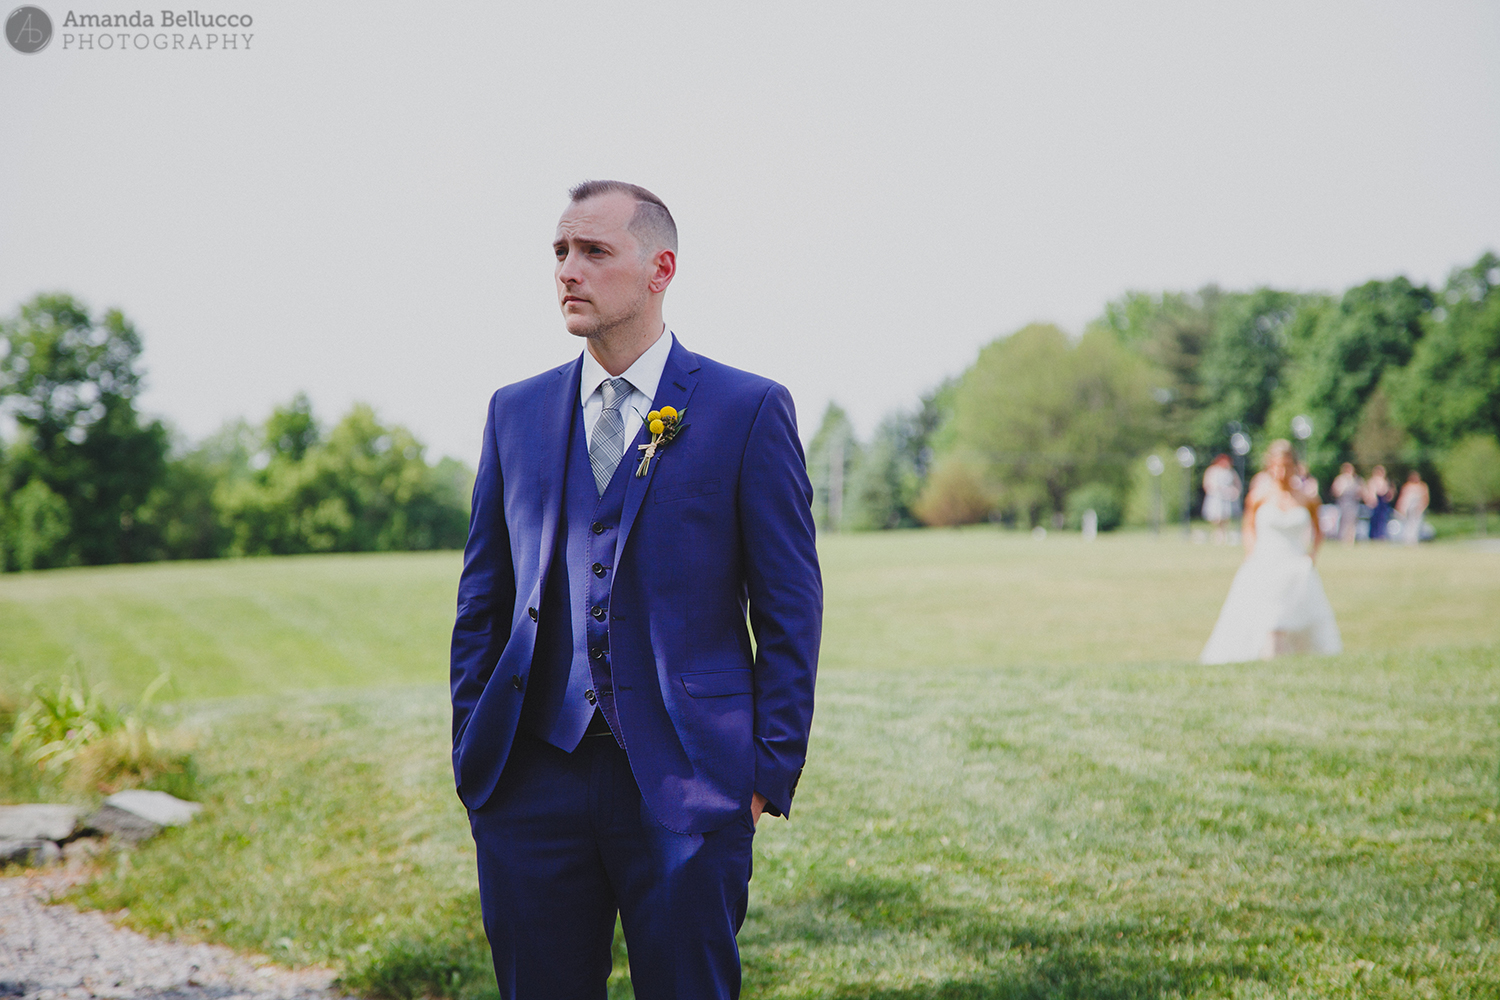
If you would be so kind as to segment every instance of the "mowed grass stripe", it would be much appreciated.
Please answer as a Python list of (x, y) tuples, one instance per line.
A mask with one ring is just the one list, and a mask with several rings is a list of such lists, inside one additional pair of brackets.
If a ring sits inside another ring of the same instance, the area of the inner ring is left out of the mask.
[[(50, 678), (70, 663), (127, 698), (169, 669), (175, 680), (168, 697), (196, 698), (326, 687), (416, 683), (444, 678), (459, 560), (456, 552), (259, 559), (57, 571), (0, 576), (0, 689), (14, 692), (30, 678)], [(1235, 548), (1185, 544), (1174, 534), (1106, 536), (1094, 544), (1056, 533), (1043, 540), (988, 528), (825, 537), (820, 543), (827, 594), (822, 669), (886, 670), (1055, 664), (1166, 662), (1197, 658), (1241, 558)], [(1384, 651), (1500, 642), (1500, 554), (1456, 543), (1409, 549), (1398, 546), (1326, 547), (1319, 566), (1350, 651)]]
[[(1105, 536), (1093, 543), (1054, 533), (1044, 539), (981, 528), (829, 537), (820, 541), (827, 597), (823, 666), (834, 669), (904, 668), (912, 664), (994, 666), (1012, 664), (1153, 662), (1197, 659), (1243, 555), (1237, 547), (1186, 544), (1177, 534)], [(1383, 545), (1325, 546), (1318, 565), (1350, 651), (1375, 651), (1500, 641), (1500, 554), (1457, 543), (1410, 548)]]
[(13, 691), (31, 678), (49, 679), (73, 663), (92, 681), (103, 681), (122, 696), (139, 692), (165, 669), (173, 674), (168, 697), (191, 698), (243, 695), (322, 687), (400, 684), (438, 679), (446, 675), (446, 653), (458, 567), (454, 552), (391, 555), (304, 557), (54, 571), (0, 579), (0, 685)]

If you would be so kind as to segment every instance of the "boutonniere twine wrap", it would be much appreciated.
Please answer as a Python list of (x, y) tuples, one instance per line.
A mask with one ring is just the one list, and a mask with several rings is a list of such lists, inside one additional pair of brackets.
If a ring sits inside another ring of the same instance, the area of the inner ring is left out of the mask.
[(638, 445), (638, 449), (644, 453), (635, 474), (637, 478), (646, 476), (651, 461), (658, 450), (672, 441), (686, 426), (682, 419), (685, 410), (680, 412), (671, 406), (665, 406), (658, 410), (652, 410), (647, 416), (647, 425), (653, 439), (647, 444)]

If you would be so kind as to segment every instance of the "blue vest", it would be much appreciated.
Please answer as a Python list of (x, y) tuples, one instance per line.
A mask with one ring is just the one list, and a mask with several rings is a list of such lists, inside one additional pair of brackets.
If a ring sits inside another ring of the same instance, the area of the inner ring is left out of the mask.
[(570, 753), (576, 748), (596, 710), (602, 714), (621, 747), (625, 745), (617, 717), (609, 664), (608, 625), (615, 550), (627, 484), (639, 460), (631, 441), (602, 497), (598, 494), (588, 454), (581, 407), (575, 403), (563, 492), (563, 505), (546, 590), (542, 597), (530, 680), (523, 705), (521, 725), (537, 737)]

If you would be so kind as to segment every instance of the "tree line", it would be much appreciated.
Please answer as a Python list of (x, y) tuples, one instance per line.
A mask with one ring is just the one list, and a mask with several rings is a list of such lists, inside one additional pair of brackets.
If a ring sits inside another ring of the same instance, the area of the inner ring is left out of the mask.
[(842, 408), (831, 404), (808, 450), (820, 527), (865, 529), (999, 520), (1024, 526), (1076, 524), (1083, 510), (1095, 509), (1102, 527), (1181, 516), (1183, 505), (1197, 503), (1197, 475), (1215, 455), (1247, 446), (1251, 466), (1274, 438), (1294, 439), (1311, 472), (1326, 487), (1344, 460), (1363, 469), (1382, 463), (1397, 478), (1416, 468), (1431, 483), (1436, 507), (1481, 509), (1500, 500), (1500, 258), (1488, 252), (1470, 266), (1455, 269), (1441, 289), (1415, 284), (1403, 277), (1367, 282), (1337, 295), (1276, 290), (1227, 291), (1211, 285), (1194, 292), (1131, 292), (1109, 303), (1077, 339), (1048, 324), (1034, 324), (989, 343), (966, 371), (929, 391), (916, 409), (888, 414), (869, 441), (860, 442)]
[(141, 378), (141, 335), (117, 308), (96, 316), (67, 294), (42, 294), (0, 323), (0, 410), (11, 419), (11, 432), (0, 438), (0, 569), (9, 570), (227, 556), (451, 548), (463, 546), (467, 531), (470, 470), (450, 457), (429, 465), (422, 445), (405, 427), (384, 425), (370, 407), (359, 403), (330, 429), (324, 430), (303, 393), (278, 408), (258, 427), (237, 419), (196, 445), (184, 442), (161, 421), (144, 419), (135, 406)]
[[(1312, 474), (1327, 485), (1342, 461), (1385, 466), (1397, 478), (1416, 468), (1431, 482), (1435, 508), (1483, 508), (1500, 500), (1500, 258), (1488, 252), (1436, 289), (1397, 278), (1367, 282), (1337, 295), (1260, 288), (1250, 291), (1130, 292), (1109, 303), (1077, 339), (1048, 324), (1034, 324), (987, 344), (969, 369), (926, 392), (917, 408), (889, 413), (868, 441), (858, 440), (843, 409), (831, 403), (807, 451), (817, 521), (822, 528), (874, 529), (998, 520), (1022, 526), (1076, 524), (1085, 509), (1095, 509), (1101, 527), (1178, 516), (1196, 500), (1196, 473), (1215, 455), (1249, 442), (1252, 465), (1271, 439), (1295, 436)], [(450, 457), (429, 465), (423, 445), (404, 427), (383, 425), (370, 407), (358, 405), (326, 431), (301, 393), (256, 426), (237, 419), (194, 445), (136, 411), (142, 339), (118, 309), (97, 316), (68, 294), (43, 294), (0, 323), (0, 412), (10, 418), (11, 433), (0, 435), (0, 568), (7, 570), (223, 556), (455, 548), (465, 543), (471, 470)]]

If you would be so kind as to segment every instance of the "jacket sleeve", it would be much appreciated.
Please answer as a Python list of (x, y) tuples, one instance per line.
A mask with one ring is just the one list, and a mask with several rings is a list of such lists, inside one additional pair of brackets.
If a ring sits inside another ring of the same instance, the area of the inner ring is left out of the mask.
[(504, 483), (498, 455), (496, 428), (499, 393), (491, 399), (473, 493), (470, 525), (457, 597), (457, 614), (451, 642), (450, 681), (453, 710), (453, 743), (456, 749), (468, 720), (509, 638), (515, 599), (515, 580), (503, 495)]
[(765, 797), (772, 815), (787, 814), (806, 756), (814, 699), (814, 685), (822, 622), (822, 587), (811, 509), (812, 494), (789, 393), (781, 385), (773, 385), (762, 399), (746, 447), (740, 478), (741, 548), (749, 601), (750, 623), (756, 640), (754, 734), (756, 757), (755, 790)]

